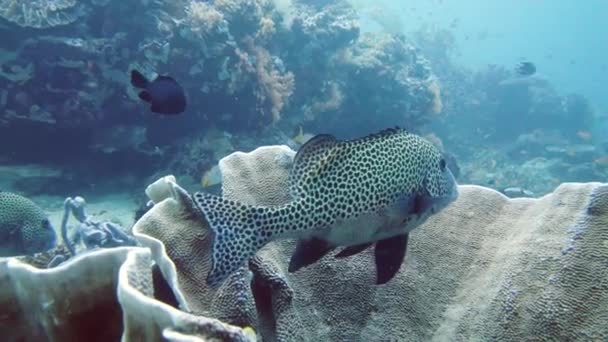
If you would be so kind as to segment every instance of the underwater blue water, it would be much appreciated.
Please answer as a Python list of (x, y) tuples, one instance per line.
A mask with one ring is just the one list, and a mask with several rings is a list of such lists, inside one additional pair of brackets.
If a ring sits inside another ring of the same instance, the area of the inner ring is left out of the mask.
[[(511, 1), (489, 0), (440, 0), (418, 1), (373, 1), (375, 7), (388, 8), (401, 18), (403, 32), (415, 31), (422, 26), (428, 26), (436, 28), (449, 28), (456, 38), (457, 52), (454, 57), (457, 62), (475, 69), (482, 68), (489, 64), (512, 66), (523, 58), (536, 62), (539, 72), (550, 80), (559, 91), (585, 94), (596, 108), (604, 113), (608, 112), (608, 98), (605, 94), (606, 83), (608, 83), (608, 26), (605, 21), (608, 10), (608, 2), (601, 0), (578, 1), (574, 0), (515, 0)], [(373, 23), (364, 28), (373, 27)]]
[[(445, 1), (443, 9), (438, 9), (439, 19), (448, 14), (454, 18), (461, 18), (462, 26), (455, 30), (462, 55), (457, 59), (461, 62), (476, 67), (486, 64), (514, 65), (521, 57), (534, 61), (538, 64), (539, 72), (546, 76), (561, 91), (585, 94), (598, 109), (608, 111), (608, 101), (604, 91), (608, 77), (608, 25), (606, 25), (606, 13), (608, 13), (608, 2), (600, 0), (592, 0), (583, 2), (570, 0), (546, 1), (533, 1), (518, 0), (514, 1)], [(487, 31), (487, 39), (475, 39), (476, 34)], [(468, 35), (470, 39), (463, 39)]]

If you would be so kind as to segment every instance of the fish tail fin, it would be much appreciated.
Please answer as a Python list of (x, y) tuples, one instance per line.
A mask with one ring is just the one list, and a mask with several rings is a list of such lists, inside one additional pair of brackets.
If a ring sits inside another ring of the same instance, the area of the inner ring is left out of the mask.
[(131, 72), (131, 83), (134, 87), (141, 88), (145, 88), (148, 84), (149, 82), (147, 78), (137, 70), (133, 69)]
[(260, 207), (255, 207), (206, 193), (197, 192), (193, 196), (194, 202), (207, 221), (213, 233), (212, 258), (212, 265), (207, 277), (207, 282), (211, 287), (215, 287), (222, 283), (228, 276), (236, 271), (263, 246), (269, 241), (272, 234), (272, 230), (276, 226), (271, 224), (269, 213), (277, 209)]

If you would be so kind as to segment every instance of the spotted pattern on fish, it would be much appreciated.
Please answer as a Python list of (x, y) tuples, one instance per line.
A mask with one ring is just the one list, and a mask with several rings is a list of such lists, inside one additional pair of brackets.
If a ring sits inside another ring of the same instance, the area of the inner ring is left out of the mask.
[(31, 254), (47, 250), (55, 246), (56, 240), (56, 234), (47, 217), (43, 210), (30, 200), (20, 195), (8, 192), (0, 191), (0, 257)]
[[(343, 223), (384, 211), (398, 203), (404, 202), (409, 206), (414, 205), (413, 199), (418, 195), (434, 197), (453, 197), (455, 184), (440, 151), (432, 144), (418, 136), (401, 129), (389, 129), (360, 139), (341, 141), (330, 135), (318, 135), (302, 146), (295, 157), (289, 180), (290, 191), (294, 201), (279, 207), (256, 207), (204, 193), (194, 193), (193, 199), (215, 233), (212, 255), (213, 265), (207, 280), (210, 285), (214, 286), (219, 284), (269, 241), (280, 238), (300, 238), (319, 236), (338, 245), (351, 245), (382, 237), (375, 232), (358, 241), (350, 235), (331, 231), (340, 228)], [(411, 218), (405, 216), (402, 224), (406, 225)]]

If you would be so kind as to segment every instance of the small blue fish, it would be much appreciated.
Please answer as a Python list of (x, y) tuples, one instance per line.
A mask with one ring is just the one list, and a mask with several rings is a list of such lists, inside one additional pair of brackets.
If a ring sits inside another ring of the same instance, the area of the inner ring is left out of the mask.
[(183, 88), (172, 78), (168, 76), (159, 76), (151, 82), (137, 70), (131, 70), (131, 84), (137, 88), (144, 89), (138, 95), (140, 99), (151, 104), (150, 110), (155, 113), (171, 115), (182, 113), (186, 107), (186, 98)]

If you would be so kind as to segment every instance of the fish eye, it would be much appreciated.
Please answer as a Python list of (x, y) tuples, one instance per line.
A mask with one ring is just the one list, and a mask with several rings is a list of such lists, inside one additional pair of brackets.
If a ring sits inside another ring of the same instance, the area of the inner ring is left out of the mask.
[(444, 158), (442, 158), (439, 163), (439, 168), (440, 166), (441, 171), (445, 171), (446, 167), (446, 162)]

